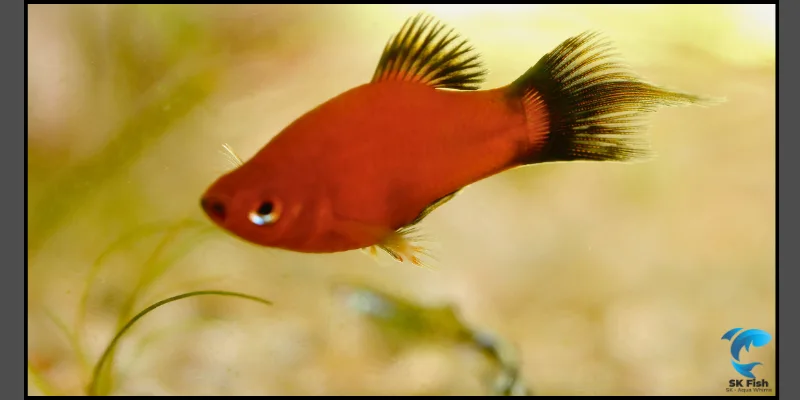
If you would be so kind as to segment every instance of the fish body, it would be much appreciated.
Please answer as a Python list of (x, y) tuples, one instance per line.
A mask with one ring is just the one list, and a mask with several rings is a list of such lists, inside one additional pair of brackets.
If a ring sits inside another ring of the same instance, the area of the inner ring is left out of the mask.
[(232, 233), (254, 244), (308, 253), (326, 253), (380, 247), (399, 261), (410, 260), (417, 265), (426, 249), (414, 243), (412, 232), (423, 218), (468, 185), (512, 168), (544, 162), (584, 160), (627, 161), (647, 154), (637, 123), (642, 115), (664, 105), (684, 105), (702, 102), (700, 97), (660, 89), (641, 80), (610, 59), (607, 43), (597, 41), (596, 34), (588, 33), (568, 39), (512, 83), (499, 88), (479, 90), (485, 73), (477, 53), (443, 24), (421, 14), (408, 20), (401, 31), (388, 42), (371, 82), (353, 88), (321, 104), (292, 122), (251, 158), (213, 183), (203, 195), (200, 204), (212, 221)]
[[(443, 91), (413, 82), (388, 81), (363, 85), (337, 96), (297, 120), (254, 156), (252, 164), (255, 171), (268, 171), (277, 176), (291, 176), (295, 179), (262, 183), (275, 192), (298, 192), (308, 197), (294, 202), (299, 205), (311, 205), (316, 214), (305, 225), (314, 228), (305, 233), (307, 240), (296, 241), (298, 248), (310, 252), (340, 251), (372, 246), (384, 235), (409, 224), (431, 203), (475, 181), (513, 167), (529, 147), (524, 116), (500, 90), (473, 92)], [(338, 234), (345, 229), (349, 234)]]

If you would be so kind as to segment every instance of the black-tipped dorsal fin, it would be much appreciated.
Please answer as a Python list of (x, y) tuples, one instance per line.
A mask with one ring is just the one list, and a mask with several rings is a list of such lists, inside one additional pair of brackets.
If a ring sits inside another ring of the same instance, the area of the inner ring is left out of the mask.
[(408, 19), (398, 33), (391, 38), (386, 45), (371, 82), (394, 80), (418, 82), (437, 88), (467, 90), (477, 90), (485, 78), (486, 72), (483, 68), (479, 55), (464, 39), (460, 39), (459, 35), (431, 16), (422, 13)]

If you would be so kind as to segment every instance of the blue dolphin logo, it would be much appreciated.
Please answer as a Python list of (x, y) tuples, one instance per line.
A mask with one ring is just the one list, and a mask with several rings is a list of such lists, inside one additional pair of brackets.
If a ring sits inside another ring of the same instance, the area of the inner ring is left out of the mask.
[(725, 333), (721, 339), (731, 341), (731, 354), (733, 357), (732, 364), (735, 370), (742, 375), (751, 379), (755, 379), (752, 369), (758, 365), (762, 365), (762, 363), (756, 362), (745, 364), (738, 363), (740, 353), (742, 348), (749, 352), (751, 345), (755, 347), (762, 347), (769, 343), (772, 339), (771, 335), (764, 331), (759, 329), (749, 329), (744, 331), (735, 338), (733, 337), (743, 329), (741, 328), (734, 328)]

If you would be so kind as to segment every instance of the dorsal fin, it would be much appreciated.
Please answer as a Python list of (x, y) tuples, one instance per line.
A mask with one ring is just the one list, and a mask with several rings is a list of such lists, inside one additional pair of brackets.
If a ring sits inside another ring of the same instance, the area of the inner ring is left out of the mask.
[(485, 78), (486, 72), (483, 68), (479, 55), (464, 39), (460, 39), (459, 35), (431, 16), (421, 13), (413, 17), (409, 18), (398, 33), (390, 38), (386, 45), (371, 82), (391, 80), (410, 81), (424, 83), (436, 88), (468, 90), (477, 90)]

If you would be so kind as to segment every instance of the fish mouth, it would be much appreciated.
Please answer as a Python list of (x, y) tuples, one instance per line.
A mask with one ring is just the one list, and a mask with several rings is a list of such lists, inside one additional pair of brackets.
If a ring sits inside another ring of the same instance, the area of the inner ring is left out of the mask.
[(205, 213), (212, 221), (221, 226), (224, 226), (227, 215), (227, 208), (224, 201), (216, 196), (206, 195), (201, 198), (200, 203), (201, 207)]

